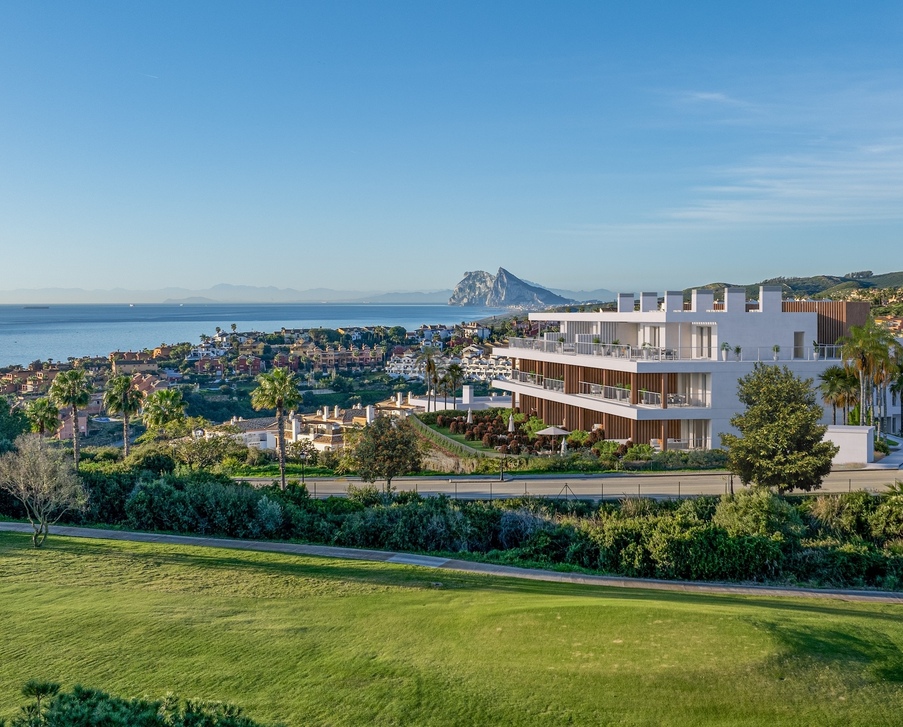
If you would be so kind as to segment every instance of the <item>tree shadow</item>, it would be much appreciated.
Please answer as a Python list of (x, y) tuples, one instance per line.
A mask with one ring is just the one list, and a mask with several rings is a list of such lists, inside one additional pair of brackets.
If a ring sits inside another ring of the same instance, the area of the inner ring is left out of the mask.
[(862, 626), (847, 630), (813, 625), (803, 628), (779, 622), (757, 623), (758, 627), (765, 629), (776, 641), (783, 652), (779, 658), (783, 661), (793, 658), (815, 659), (823, 663), (847, 669), (854, 665), (859, 665), (866, 676), (879, 681), (903, 683), (903, 651), (881, 631)]

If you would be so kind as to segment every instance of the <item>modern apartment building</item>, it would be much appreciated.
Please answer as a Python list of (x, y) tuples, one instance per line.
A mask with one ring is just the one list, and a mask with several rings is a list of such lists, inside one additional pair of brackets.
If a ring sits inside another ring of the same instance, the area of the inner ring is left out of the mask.
[(737, 397), (737, 380), (752, 371), (755, 362), (787, 366), (798, 376), (815, 379), (829, 366), (840, 363), (837, 341), (853, 325), (863, 325), (870, 311), (867, 302), (783, 301), (781, 287), (762, 286), (757, 301), (747, 301), (745, 288), (725, 288), (723, 301), (715, 302), (713, 290), (694, 290), (687, 304), (681, 292), (649, 293), (619, 295), (617, 310), (582, 313), (530, 313), (530, 319), (541, 326), (538, 338), (511, 338), (506, 347), (494, 347), (494, 353), (512, 360), (512, 375), (492, 381), (494, 387), (511, 393), (513, 405), (542, 418), (546, 423), (586, 430), (601, 427), (609, 439), (631, 440), (663, 448), (710, 448), (720, 446), (719, 433), (731, 430), (729, 419), (742, 408)]

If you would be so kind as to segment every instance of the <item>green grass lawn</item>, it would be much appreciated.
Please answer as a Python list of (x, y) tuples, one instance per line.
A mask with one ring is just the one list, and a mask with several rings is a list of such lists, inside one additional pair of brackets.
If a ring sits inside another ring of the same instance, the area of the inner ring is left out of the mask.
[(903, 607), (816, 600), (710, 596), (539, 583), (381, 564), (202, 548), (51, 537), (44, 551), (32, 551), (26, 535), (0, 533), (0, 717), (10, 716), (21, 701), (17, 691), (27, 679), (51, 679), (69, 688), (77, 682), (125, 696), (176, 694), (238, 703), (255, 719), (298, 725), (562, 725), (899, 725), (903, 708)]

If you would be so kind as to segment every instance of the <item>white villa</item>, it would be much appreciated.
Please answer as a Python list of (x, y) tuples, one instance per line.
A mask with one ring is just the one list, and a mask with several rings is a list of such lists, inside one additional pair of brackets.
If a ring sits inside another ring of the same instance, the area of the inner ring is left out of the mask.
[[(867, 302), (783, 301), (781, 287), (762, 286), (757, 301), (747, 301), (745, 288), (725, 288), (724, 302), (715, 302), (712, 290), (693, 290), (690, 304), (685, 304), (682, 292), (648, 293), (619, 295), (617, 310), (582, 313), (530, 313), (530, 320), (541, 323), (539, 338), (511, 338), (506, 346), (494, 348), (494, 353), (512, 361), (511, 375), (493, 380), (492, 387), (510, 392), (513, 406), (567, 429), (603, 429), (607, 438), (649, 443), (658, 448), (710, 448), (720, 446), (719, 433), (731, 431), (729, 419), (742, 408), (737, 397), (737, 379), (751, 372), (756, 362), (787, 366), (798, 376), (815, 379), (829, 366), (840, 364), (837, 339), (848, 333), (851, 325), (863, 325), (870, 311)], [(545, 324), (555, 332), (541, 332)], [(823, 423), (830, 423), (828, 411)]]

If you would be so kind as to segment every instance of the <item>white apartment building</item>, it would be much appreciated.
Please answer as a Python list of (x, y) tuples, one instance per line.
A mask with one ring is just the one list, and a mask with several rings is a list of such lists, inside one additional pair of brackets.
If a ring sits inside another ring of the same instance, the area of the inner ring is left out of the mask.
[[(816, 379), (828, 366), (840, 364), (837, 339), (868, 319), (868, 303), (821, 301), (783, 301), (780, 287), (762, 286), (757, 301), (747, 301), (745, 288), (726, 288), (723, 302), (715, 303), (713, 290), (693, 290), (690, 303), (685, 305), (682, 292), (666, 292), (660, 302), (658, 293), (619, 294), (617, 310), (585, 313), (531, 313), (529, 317), (540, 324), (539, 338), (511, 338), (506, 347), (494, 347), (494, 353), (512, 360), (511, 376), (494, 380), (492, 386), (511, 393), (512, 405), (547, 422), (570, 429), (603, 428), (606, 438), (646, 443), (662, 448), (710, 448), (720, 446), (719, 433), (731, 431), (729, 419), (742, 408), (737, 396), (737, 379), (750, 373), (756, 362), (788, 366), (797, 376)], [(543, 327), (557, 329), (545, 333)]]

